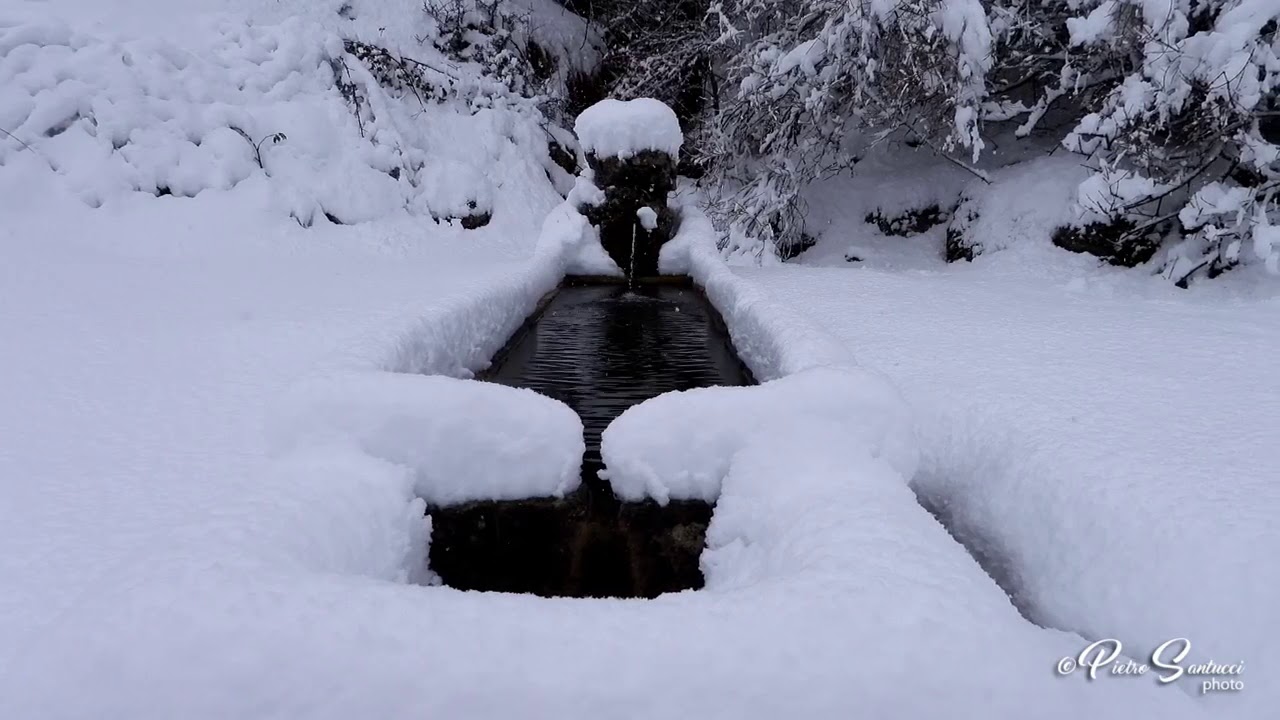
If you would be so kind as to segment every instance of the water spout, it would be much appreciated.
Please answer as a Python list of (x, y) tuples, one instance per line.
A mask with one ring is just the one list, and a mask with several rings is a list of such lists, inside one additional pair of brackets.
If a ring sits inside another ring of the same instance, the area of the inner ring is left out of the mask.
[(636, 247), (637, 229), (634, 223), (632, 229), (630, 264), (628, 275), (628, 289), (634, 291), (635, 281), (635, 269)]

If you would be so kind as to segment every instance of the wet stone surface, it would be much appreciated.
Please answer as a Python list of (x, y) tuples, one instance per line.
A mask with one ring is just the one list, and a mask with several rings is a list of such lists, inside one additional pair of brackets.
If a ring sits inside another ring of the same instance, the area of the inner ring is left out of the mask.
[(707, 503), (673, 501), (663, 508), (652, 502), (620, 503), (596, 473), (601, 469), (600, 436), (608, 424), (628, 407), (666, 392), (711, 386), (753, 384), (751, 376), (734, 353), (720, 318), (701, 292), (686, 284), (639, 284), (633, 291), (615, 283), (564, 287), (514, 337), (481, 379), (531, 389), (565, 402), (583, 418), (586, 443), (582, 488), (568, 498), (475, 503), (432, 510), (431, 566), (447, 584), (458, 589), (532, 593), (545, 596), (602, 597), (654, 597), (662, 593), (702, 587), (698, 563), (712, 509)]
[[(586, 160), (594, 172), (594, 182), (604, 192), (605, 200), (602, 204), (580, 208), (592, 224), (599, 228), (602, 246), (620, 268), (629, 274), (641, 277), (657, 275), (660, 247), (674, 236), (677, 224), (676, 214), (668, 207), (668, 197), (676, 188), (676, 160), (663, 152), (644, 150), (627, 159), (589, 155)], [(637, 211), (643, 207), (651, 208), (656, 214), (656, 226), (651, 232), (642, 228), (637, 220)]]

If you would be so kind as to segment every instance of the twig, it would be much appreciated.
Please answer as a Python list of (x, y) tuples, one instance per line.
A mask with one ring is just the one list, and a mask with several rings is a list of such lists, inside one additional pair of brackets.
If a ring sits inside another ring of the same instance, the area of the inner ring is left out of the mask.
[(56, 171), (51, 162), (34, 148), (18, 137), (3, 128), (0, 128), (0, 132), (19, 143), (21, 146), (30, 151), (48, 165), (50, 169)]
[(229, 127), (238, 134), (253, 148), (255, 155), (255, 159), (260, 168), (266, 172), (261, 153), (261, 146), (269, 141), (274, 145), (286, 140), (287, 136), (280, 132), (269, 134), (256, 143), (252, 139), (245, 131), (238, 127), (234, 126)]

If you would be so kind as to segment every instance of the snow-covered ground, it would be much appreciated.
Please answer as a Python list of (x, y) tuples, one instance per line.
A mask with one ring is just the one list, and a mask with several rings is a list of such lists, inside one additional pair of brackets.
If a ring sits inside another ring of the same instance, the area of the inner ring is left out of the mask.
[[(422, 717), (663, 717), (687, 714), (728, 718), (869, 713), (879, 717), (927, 717), (952, 708), (980, 708), (989, 717), (1020, 717), (1032, 706), (1039, 717), (1128, 716), (1137, 708), (1173, 718), (1189, 710), (1175, 694), (1118, 683), (1093, 687), (1052, 677), (1048, 665), (1080, 645), (1074, 636), (1037, 629), (1022, 620), (997, 587), (918, 505), (893, 467), (861, 456), (833, 426), (800, 425), (734, 458), (710, 538), (707, 590), (651, 601), (579, 601), (468, 593), (403, 583), (421, 547), (421, 510), (404, 467), (341, 444), (291, 458), (272, 458), (267, 425), (306, 379), (397, 360), (401, 343), (438, 309), (455, 308), (522, 275), (528, 263), (479, 249), (493, 237), (409, 237), (397, 244), (345, 227), (317, 234), (282, 220), (267, 237), (215, 215), (200, 216), (196, 199), (187, 212), (151, 220), (107, 217), (68, 201), (59, 219), (42, 213), (3, 238), (15, 261), (5, 265), (2, 333), (22, 342), (4, 356), (5, 395), (0, 578), (0, 716), (25, 718)], [(198, 219), (201, 245), (169, 244), (166, 233)]]
[[(923, 468), (911, 483), (916, 492), (983, 561), (1031, 621), (1096, 639), (1117, 637), (1139, 661), (1167, 639), (1189, 638), (1192, 662), (1246, 663), (1245, 691), (1205, 698), (1207, 708), (1231, 717), (1267, 717), (1277, 700), (1271, 676), (1279, 666), (1280, 568), (1268, 559), (1279, 549), (1280, 472), (1269, 449), (1280, 434), (1280, 391), (1267, 370), (1280, 344), (1280, 300), (1273, 289), (1244, 282), (1183, 291), (1141, 270), (1117, 270), (1049, 246), (1042, 227), (1004, 239), (1009, 249), (950, 267), (942, 262), (940, 229), (912, 238), (888, 237), (839, 207), (821, 209), (834, 219), (821, 244), (793, 266), (735, 269), (735, 273), (839, 336), (861, 363), (883, 372), (901, 389), (919, 421)], [(847, 244), (858, 246), (863, 262), (849, 264), (840, 255)], [(1017, 205), (996, 222), (1017, 223)], [(1033, 194), (1022, 202), (1030, 207), (1047, 205)], [(1029, 187), (1037, 191), (1053, 184), (1050, 177)]]
[[(424, 501), (566, 492), (574, 483), (580, 431), (562, 405), (518, 391), (467, 382), (568, 266), (604, 257), (557, 195), (537, 114), (517, 101), (493, 103), (487, 79), (453, 67), (465, 89), (428, 107), (366, 87), (373, 113), (362, 127), (324, 73), (351, 35), (438, 62), (414, 37), (428, 29), (417, 0), (333, 2), (25, 0), (0, 10), (0, 116), (26, 145), (0, 137), (0, 718), (836, 717), (1268, 717), (1276, 657), (1276, 472), (1269, 453), (1280, 428), (1280, 400), (1266, 372), (1279, 340), (1275, 299), (1202, 290), (1188, 296), (1068, 257), (1061, 276), (1030, 272), (1017, 247), (970, 266), (943, 269), (927, 251), (938, 234), (907, 240), (860, 235), (866, 202), (839, 213), (813, 200), (815, 216), (835, 218), (806, 263), (843, 262), (844, 244), (882, 245), (858, 268), (729, 269), (717, 261), (705, 219), (690, 215), (668, 261), (694, 274), (724, 315), (744, 357), (767, 386), (658, 398), (618, 422), (620, 484), (631, 465), (677, 496), (719, 496), (704, 561), (707, 589), (648, 601), (557, 600), (461, 592), (428, 584)], [(1055, 677), (1054, 664), (1095, 637), (1120, 637), (1135, 656), (1174, 636), (1192, 638), (1192, 659), (1247, 663), (1243, 692), (1197, 699), (1145, 679)], [(551, 45), (572, 53), (579, 28), (542, 0), (525, 2)], [(917, 494), (989, 560), (1014, 602), (917, 502)], [(472, 231), (446, 219), (471, 200), (493, 212), (491, 224)], [(689, 450), (693, 422), (709, 441), (690, 462), (641, 467)], [(283, 131), (257, 161), (231, 122), (255, 139)], [(939, 197), (960, 192), (958, 176), (935, 187)]]

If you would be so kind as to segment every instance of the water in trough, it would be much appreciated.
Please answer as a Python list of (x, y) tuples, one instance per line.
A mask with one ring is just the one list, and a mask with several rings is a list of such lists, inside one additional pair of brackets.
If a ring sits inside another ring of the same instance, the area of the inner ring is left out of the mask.
[(620, 503), (597, 473), (601, 468), (600, 437), (607, 425), (630, 406), (666, 392), (718, 385), (743, 385), (755, 382), (734, 352), (721, 318), (702, 293), (686, 281), (666, 279), (660, 283), (641, 283), (632, 288), (616, 283), (567, 284), (514, 336), (481, 379), (530, 389), (565, 402), (583, 418), (586, 444), (582, 488), (568, 498), (476, 503), (432, 510), (431, 567), (448, 585), (459, 589), (533, 593), (545, 596), (608, 597), (653, 597), (663, 593), (702, 586), (698, 561), (712, 509), (706, 503), (673, 501), (663, 508), (652, 502)]

